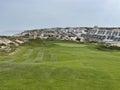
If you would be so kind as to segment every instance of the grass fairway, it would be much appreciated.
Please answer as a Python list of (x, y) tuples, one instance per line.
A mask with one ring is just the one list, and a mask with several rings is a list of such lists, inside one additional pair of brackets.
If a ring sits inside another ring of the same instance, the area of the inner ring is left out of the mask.
[(0, 90), (120, 90), (120, 51), (118, 50), (108, 50), (100, 49), (96, 46), (92, 44), (79, 44), (74, 42), (64, 41), (43, 40), (31, 40), (30, 42), (23, 44), (25, 45), (20, 46), (13, 52), (8, 55), (0, 55)]

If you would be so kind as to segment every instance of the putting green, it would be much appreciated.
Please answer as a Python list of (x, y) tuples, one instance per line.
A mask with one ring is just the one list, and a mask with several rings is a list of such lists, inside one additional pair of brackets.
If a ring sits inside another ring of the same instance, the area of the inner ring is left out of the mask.
[(71, 43), (54, 43), (57, 45), (67, 47), (85, 47), (87, 45), (83, 44)]

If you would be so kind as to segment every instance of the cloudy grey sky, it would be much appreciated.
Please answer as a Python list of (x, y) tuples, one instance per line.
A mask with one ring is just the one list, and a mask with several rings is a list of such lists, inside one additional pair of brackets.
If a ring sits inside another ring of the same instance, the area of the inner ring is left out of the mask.
[(12, 34), (23, 31), (29, 29), (39, 28), (54, 27), (59, 27), (78, 26), (95, 26), (93, 25), (102, 26), (120, 26), (120, 0), (0, 0), (0, 35), (5, 34)]

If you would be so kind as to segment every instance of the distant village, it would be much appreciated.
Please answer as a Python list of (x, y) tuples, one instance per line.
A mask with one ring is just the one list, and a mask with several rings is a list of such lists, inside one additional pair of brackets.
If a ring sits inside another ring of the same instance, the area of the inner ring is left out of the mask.
[(120, 47), (120, 28), (118, 27), (101, 27), (96, 26), (92, 27), (74, 27), (58, 28), (49, 28), (41, 29), (27, 30), (18, 34), (17, 34), (10, 36), (0, 36), (0, 49), (4, 49), (10, 51), (10, 46), (13, 45), (18, 46), (22, 44), (30, 39), (38, 39), (36, 38), (45, 39), (51, 39), (66, 40), (70, 40), (78, 42), (85, 42), (92, 43), (90, 42), (99, 43), (104, 43), (112, 46), (116, 46)]

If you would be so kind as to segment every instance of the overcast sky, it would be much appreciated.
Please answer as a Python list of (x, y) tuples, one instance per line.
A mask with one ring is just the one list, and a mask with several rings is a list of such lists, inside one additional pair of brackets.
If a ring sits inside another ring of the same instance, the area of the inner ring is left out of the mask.
[(5, 34), (12, 34), (16, 33), (29, 29), (39, 28), (54, 27), (65, 27), (72, 26), (70, 27), (77, 26), (77, 27), (84, 26), (89, 26), (93, 27), (94, 25), (101, 26), (120, 26), (120, 0), (0, 0), (0, 35)]

